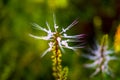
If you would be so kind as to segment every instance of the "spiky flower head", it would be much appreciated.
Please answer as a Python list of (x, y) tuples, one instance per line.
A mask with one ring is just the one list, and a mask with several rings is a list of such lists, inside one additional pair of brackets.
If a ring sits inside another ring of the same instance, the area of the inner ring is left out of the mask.
[(88, 58), (90, 58), (88, 59), (95, 61), (93, 63), (89, 64), (85, 64), (85, 67), (90, 68), (95, 68), (96, 69), (95, 72), (90, 76), (92, 77), (99, 73), (100, 72), (105, 73), (109, 75), (114, 76), (111, 74), (111, 70), (108, 64), (110, 60), (113, 60), (117, 58), (113, 56), (109, 56), (114, 52), (112, 50), (108, 50), (108, 35), (104, 35), (102, 38), (101, 43), (100, 45), (97, 45), (97, 49), (95, 50), (93, 50), (91, 51), (93, 55), (83, 55)]
[(72, 36), (67, 35), (67, 33), (66, 32), (72, 27), (78, 23), (78, 21), (76, 20), (66, 28), (62, 28), (62, 31), (60, 32), (58, 31), (59, 27), (56, 23), (55, 17), (53, 14), (54, 24), (54, 31), (52, 31), (49, 24), (48, 23), (47, 21), (46, 24), (48, 29), (42, 27), (35, 23), (32, 24), (32, 25), (42, 31), (47, 33), (47, 36), (37, 36), (30, 34), (28, 35), (30, 36), (37, 39), (40, 39), (49, 41), (48, 46), (49, 44), (49, 48), (43, 53), (41, 57), (45, 56), (48, 52), (50, 52), (55, 44), (54, 41), (57, 41), (60, 49), (64, 52), (63, 48), (69, 48), (67, 49), (77, 50), (75, 49), (80, 48), (84, 47), (80, 45), (78, 46), (69, 46), (69, 42), (81, 42), (80, 39), (81, 37), (82, 39), (85, 34), (76, 35)]

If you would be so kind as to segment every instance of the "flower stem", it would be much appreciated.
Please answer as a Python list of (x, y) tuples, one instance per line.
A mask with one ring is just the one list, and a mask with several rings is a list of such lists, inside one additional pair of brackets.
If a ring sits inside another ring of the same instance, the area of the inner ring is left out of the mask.
[(55, 35), (54, 42), (53, 41), (54, 45), (52, 49), (53, 54), (51, 58), (52, 58), (53, 64), (53, 75), (55, 78), (55, 80), (61, 80), (61, 74), (62, 70), (61, 61), (61, 57), (62, 55), (60, 50), (59, 47), (57, 39), (57, 35), (56, 37)]
[(54, 44), (52, 48), (52, 50), (53, 54), (51, 58), (52, 58), (53, 64), (53, 75), (55, 78), (55, 80), (67, 80), (68, 67), (67, 69), (67, 67), (63, 68), (63, 71), (62, 68), (61, 62), (62, 60), (61, 59), (62, 55), (59, 45), (58, 37), (60, 37), (58, 33), (54, 34), (53, 44)]

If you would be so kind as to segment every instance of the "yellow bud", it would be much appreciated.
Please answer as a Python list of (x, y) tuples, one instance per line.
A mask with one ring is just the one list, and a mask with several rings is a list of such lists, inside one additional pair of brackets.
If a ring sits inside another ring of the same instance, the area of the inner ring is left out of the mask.
[(56, 71), (56, 69), (57, 68), (53, 67), (53, 71)]
[(60, 55), (57, 56), (61, 57), (62, 55), (60, 50), (58, 50), (58, 54)]
[(56, 57), (52, 55), (51, 58), (54, 59)]
[(57, 74), (55, 73), (53, 73), (53, 76), (57, 77)]

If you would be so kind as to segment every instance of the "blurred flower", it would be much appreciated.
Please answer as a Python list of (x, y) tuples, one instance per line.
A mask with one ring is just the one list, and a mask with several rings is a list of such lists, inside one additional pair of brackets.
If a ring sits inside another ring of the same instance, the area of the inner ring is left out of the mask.
[(58, 31), (59, 26), (57, 26), (54, 14), (53, 16), (54, 20), (54, 30), (56, 31), (52, 32), (52, 29), (51, 31), (50, 27), (47, 21), (46, 24), (48, 28), (48, 29), (42, 27), (35, 23), (32, 24), (32, 25), (42, 31), (46, 32), (47, 34), (47, 36), (37, 36), (30, 34), (28, 35), (30, 36), (37, 39), (48, 40), (49, 41), (48, 46), (49, 44), (49, 48), (43, 53), (41, 57), (44, 57), (42, 56), (46, 55), (47, 52), (50, 52), (55, 44), (55, 40), (59, 46), (60, 49), (64, 52), (63, 48), (66, 48), (74, 50), (77, 48), (81, 48), (84, 46), (80, 46), (82, 45), (71, 47), (73, 46), (69, 46), (69, 42), (81, 42), (79, 39), (83, 37), (85, 34), (76, 35), (72, 36), (68, 36), (66, 33), (67, 29), (68, 30), (73, 26), (79, 22), (76, 20), (66, 28), (64, 29), (63, 27), (62, 30), (63, 31), (59, 32)]
[(115, 38), (114, 47), (116, 53), (120, 52), (120, 23), (115, 34)]
[(107, 47), (108, 43), (107, 40), (108, 42), (108, 35), (104, 35), (101, 42), (101, 45), (97, 45), (97, 50), (93, 50), (91, 51), (93, 55), (83, 55), (88, 58), (90, 58), (88, 59), (95, 61), (91, 64), (86, 64), (85, 67), (90, 68), (96, 68), (95, 72), (91, 75), (91, 77), (96, 75), (96, 74), (100, 72), (104, 73), (108, 73), (107, 74), (112, 76), (111, 71), (109, 70), (111, 70), (109, 66), (108, 65), (108, 64), (110, 60), (114, 60), (117, 58), (113, 56), (111, 56), (109, 55), (113, 53), (113, 51), (109, 50), (108, 49), (108, 45)]

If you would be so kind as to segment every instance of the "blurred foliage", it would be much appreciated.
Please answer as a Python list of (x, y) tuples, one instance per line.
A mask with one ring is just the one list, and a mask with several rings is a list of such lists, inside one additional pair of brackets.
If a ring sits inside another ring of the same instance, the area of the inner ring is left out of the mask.
[[(88, 35), (86, 39), (86, 47), (95, 48), (92, 46), (95, 46), (95, 41), (99, 42), (101, 40), (101, 36), (106, 33), (110, 36), (109, 40), (111, 44), (109, 44), (110, 46), (109, 47), (113, 49), (114, 36), (116, 31), (116, 28), (120, 22), (120, 0), (66, 0), (0, 0), (0, 80), (54, 80), (54, 79), (52, 75), (52, 68), (51, 70), (52, 62), (50, 57), (52, 53), (48, 53), (45, 57), (41, 58), (40, 59), (40, 54), (42, 54), (48, 46), (46, 41), (38, 40), (34, 39), (27, 35), (30, 33), (33, 33), (37, 35), (43, 35), (44, 33), (38, 30), (34, 29), (31, 23), (35, 22), (43, 27), (46, 27), (45, 23), (47, 19), (51, 26), (53, 25), (53, 21), (52, 16), (54, 12), (56, 16), (57, 24), (61, 27), (67, 27), (73, 21), (77, 18), (79, 18), (79, 23), (68, 31), (69, 34), (79, 34), (83, 33)], [(92, 78), (89, 77), (94, 70), (90, 69), (87, 69), (83, 67), (84, 64), (89, 61), (81, 56), (81, 54), (88, 54), (90, 53), (85, 49), (79, 49), (77, 53), (79, 54), (74, 54), (75, 52), (66, 49), (66, 54), (63, 54), (62, 60), (63, 62), (62, 66), (68, 66), (70, 71), (69, 70), (68, 80), (101, 80), (101, 78), (100, 74)], [(111, 66), (115, 77), (111, 78), (113, 77), (105, 76), (105, 80), (120, 80), (120, 71), (119, 69), (120, 65), (119, 58), (119, 54), (117, 54), (119, 60), (111, 62), (113, 61), (111, 61), (109, 65)]]

